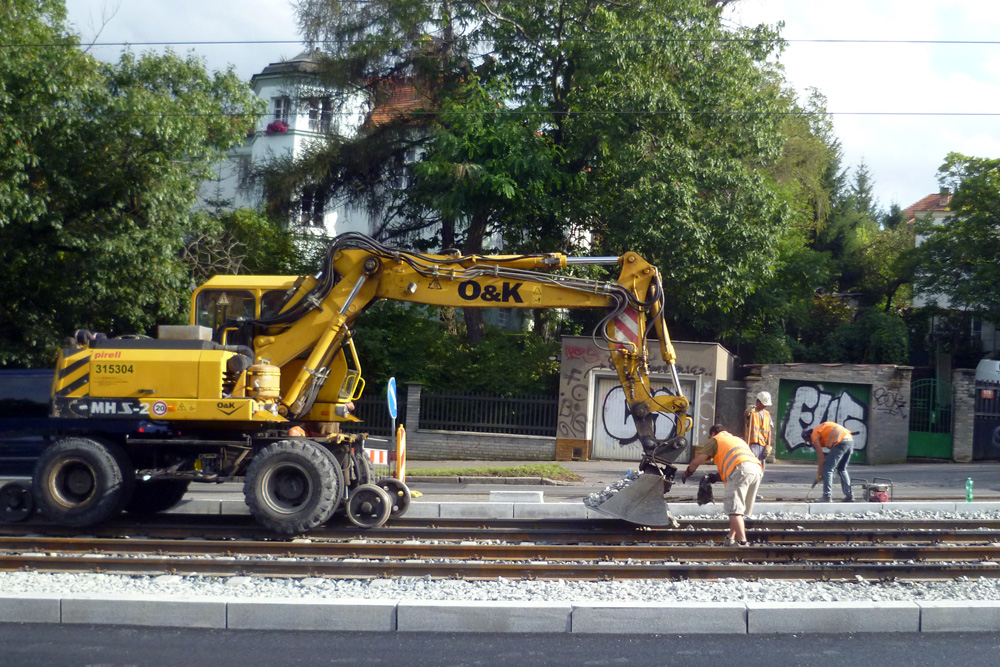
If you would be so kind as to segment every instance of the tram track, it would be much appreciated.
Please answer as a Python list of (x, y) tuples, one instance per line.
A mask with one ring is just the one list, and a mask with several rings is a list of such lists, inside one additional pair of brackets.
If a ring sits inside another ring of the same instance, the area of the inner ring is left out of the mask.
[(190, 525), (183, 537), (151, 536), (149, 526), (108, 525), (102, 529), (119, 534), (74, 536), (47, 533), (41, 525), (22, 535), (11, 526), (0, 527), (0, 570), (31, 570), (43, 572), (102, 572), (145, 575), (159, 573), (301, 577), (371, 577), (422, 576), (477, 579), (500, 577), (536, 579), (715, 579), (733, 577), (757, 579), (946, 579), (964, 576), (1000, 578), (1000, 529), (995, 522), (971, 520), (923, 522), (818, 522), (758, 522), (749, 547), (719, 546), (725, 523), (706, 519), (678, 529), (628, 530), (618, 522), (530, 522), (466, 522), (410, 521), (408, 525), (364, 531), (329, 528), (299, 539), (247, 536), (236, 537), (224, 530), (210, 539), (193, 537)]

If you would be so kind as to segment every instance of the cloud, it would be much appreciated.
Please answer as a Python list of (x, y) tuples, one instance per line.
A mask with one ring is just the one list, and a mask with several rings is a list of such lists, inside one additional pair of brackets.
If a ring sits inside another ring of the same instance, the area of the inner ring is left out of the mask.
[[(781, 58), (788, 79), (801, 94), (808, 87), (817, 87), (828, 99), (828, 110), (834, 113), (994, 113), (1000, 106), (1000, 55), (994, 45), (902, 43), (859, 43), (791, 41)], [(918, 2), (911, 0), (841, 0), (835, 4), (795, 0), (745, 0), (735, 5), (730, 16), (743, 25), (786, 22), (782, 34), (787, 40), (868, 40), (953, 41), (995, 40), (1000, 30), (1000, 4), (969, 0)], [(936, 172), (947, 153), (954, 151), (985, 157), (1000, 155), (999, 118), (984, 116), (920, 116), (836, 115), (833, 123), (848, 165), (855, 166), (864, 159), (875, 180), (876, 195), (884, 207), (893, 202), (906, 206), (937, 190)]]

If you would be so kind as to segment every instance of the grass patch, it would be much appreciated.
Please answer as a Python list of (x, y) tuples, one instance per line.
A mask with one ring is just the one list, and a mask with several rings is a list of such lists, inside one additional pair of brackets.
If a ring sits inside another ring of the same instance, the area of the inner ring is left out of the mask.
[(558, 481), (583, 481), (582, 477), (556, 464), (531, 464), (506, 467), (448, 468), (417, 468), (408, 463), (406, 474), (416, 476), (426, 476), (451, 477), (456, 476), (501, 477), (543, 477)]

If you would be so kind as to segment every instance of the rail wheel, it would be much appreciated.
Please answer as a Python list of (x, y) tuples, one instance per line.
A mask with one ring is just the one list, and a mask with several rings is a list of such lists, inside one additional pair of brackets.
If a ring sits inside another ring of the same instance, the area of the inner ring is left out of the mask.
[(381, 479), (375, 484), (389, 493), (392, 503), (390, 518), (396, 519), (406, 513), (411, 501), (411, 495), (410, 491), (406, 485), (398, 479), (389, 477)]
[(347, 506), (347, 517), (354, 525), (364, 528), (372, 528), (384, 524), (390, 516), (393, 504), (393, 500), (383, 488), (372, 484), (366, 484), (356, 487), (350, 494)]
[(311, 442), (279, 441), (266, 447), (257, 454), (247, 469), (244, 484), (244, 496), (251, 513), (259, 523), (279, 533), (292, 534), (307, 531), (327, 521), (331, 516), (342, 493), (343, 479), (340, 469), (331, 462), (331, 457), (319, 446)]
[(34, 511), (34, 502), (30, 490), (26, 485), (19, 482), (10, 482), (0, 488), (0, 522), (11, 523), (25, 521)]
[(125, 507), (125, 511), (133, 515), (148, 516), (170, 509), (179, 503), (187, 491), (190, 484), (190, 480), (158, 479), (146, 481), (140, 481), (136, 483), (132, 496)]
[(64, 438), (44, 450), (37, 462), (34, 473), (32, 491), (35, 502), (40, 511), (53, 520), (64, 525), (83, 527), (104, 521), (120, 511), (130, 489), (123, 477), (121, 465), (128, 457), (116, 444), (99, 442), (85, 438)]

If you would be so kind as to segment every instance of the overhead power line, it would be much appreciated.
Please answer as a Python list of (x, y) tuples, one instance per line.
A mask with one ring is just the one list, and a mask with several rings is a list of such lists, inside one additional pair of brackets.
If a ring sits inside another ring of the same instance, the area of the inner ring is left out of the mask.
[[(725, 42), (752, 43), (767, 41), (790, 43), (841, 44), (929, 45), (948, 45), (993, 46), (1000, 45), (1000, 40), (930, 40), (908, 39), (792, 39), (779, 37), (772, 40), (751, 37), (687, 38), (594, 38), (541, 39), (536, 41), (564, 43), (717, 43)], [(307, 45), (305, 41), (298, 39), (290, 40), (196, 40), (174, 41), (106, 42), (0, 43), (0, 48), (62, 48), (174, 46), (219, 46), (242, 45)], [(372, 40), (342, 39), (338, 40), (316, 40), (313, 44), (349, 44), (364, 41), (368, 43), (387, 43), (391, 40)], [(524, 38), (483, 40), (498, 43), (532, 42)]]

